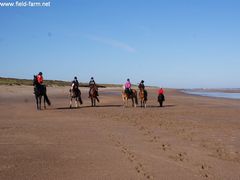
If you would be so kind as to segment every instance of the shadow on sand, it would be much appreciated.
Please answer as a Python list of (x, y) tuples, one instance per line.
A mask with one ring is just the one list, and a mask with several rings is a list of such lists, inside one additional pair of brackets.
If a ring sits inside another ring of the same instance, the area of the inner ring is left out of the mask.
[[(103, 108), (107, 107), (111, 108), (118, 107), (125, 107), (122, 105), (100, 105), (93, 107), (89, 105), (90, 106), (81, 106), (77, 108), (75, 107), (70, 108), (69, 106), (63, 107), (53, 108), (56, 110), (64, 110), (68, 109), (69, 110), (73, 110), (85, 108)], [(174, 107), (177, 105), (165, 105), (162, 107), (161, 107), (158, 105), (150, 105), (146, 107), (149, 108), (163, 108)], [(137, 108), (142, 108), (139, 106), (137, 106)]]
[(175, 107), (177, 105), (164, 105), (161, 107), (158, 105), (150, 105), (146, 107), (149, 108), (165, 108), (168, 107), (166, 108), (171, 107)]
[(77, 108), (75, 107), (70, 108), (69, 106), (65, 107), (54, 108), (57, 110), (61, 110), (68, 109), (72, 110), (76, 109), (89, 108), (94, 108), (109, 107), (122, 107), (122, 105), (98, 105), (94, 107), (93, 107), (89, 105), (90, 106), (81, 106)]

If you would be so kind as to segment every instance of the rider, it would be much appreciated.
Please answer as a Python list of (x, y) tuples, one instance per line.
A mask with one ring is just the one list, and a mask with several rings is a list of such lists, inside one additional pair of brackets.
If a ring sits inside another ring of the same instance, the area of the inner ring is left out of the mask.
[(89, 82), (89, 88), (90, 86), (89, 95), (89, 99), (90, 97), (90, 93), (91, 89), (96, 87), (96, 92), (97, 90), (96, 95), (99, 96), (97, 86), (95, 82), (93, 77), (92, 76)]
[(41, 86), (43, 82), (43, 78), (42, 74), (43, 76), (42, 72), (39, 72), (37, 76), (37, 81)]
[(34, 86), (35, 84), (34, 89), (34, 95), (35, 93), (35, 96), (37, 91), (44, 92), (44, 97), (46, 100), (49, 106), (50, 104), (51, 106), (51, 103), (48, 98), (46, 92), (46, 87), (43, 83), (43, 73), (41, 72), (39, 72), (37, 76), (35, 74), (34, 77)]
[(164, 95), (164, 91), (161, 87), (158, 92), (158, 95)]
[(140, 82), (138, 87), (139, 89), (143, 89), (144, 90), (145, 89), (144, 80), (140, 80), (142, 81)]
[(144, 80), (140, 80), (142, 81), (140, 82), (138, 87), (141, 91), (142, 88), (144, 92), (144, 98), (147, 99), (147, 91), (145, 89)]
[(163, 105), (163, 101), (165, 101), (164, 91), (161, 87), (158, 91), (158, 100), (160, 104), (160, 107), (164, 106)]
[(41, 72), (40, 71), (36, 77), (35, 75), (37, 83), (35, 84), (34, 91), (39, 90), (37, 91), (42, 91), (45, 87), (43, 84), (43, 73)]
[(79, 85), (79, 83), (76, 76), (75, 76), (73, 81), (72, 82), (72, 88), (75, 89), (75, 88), (78, 89)]
[(131, 85), (130, 79), (128, 78), (126, 83), (125, 84), (125, 92), (129, 95), (131, 95), (132, 94)]

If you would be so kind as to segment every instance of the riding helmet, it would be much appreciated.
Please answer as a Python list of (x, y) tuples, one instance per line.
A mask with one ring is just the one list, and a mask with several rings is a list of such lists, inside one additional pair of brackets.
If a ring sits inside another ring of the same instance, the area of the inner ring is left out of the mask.
[(42, 75), (42, 72), (39, 72), (39, 75)]

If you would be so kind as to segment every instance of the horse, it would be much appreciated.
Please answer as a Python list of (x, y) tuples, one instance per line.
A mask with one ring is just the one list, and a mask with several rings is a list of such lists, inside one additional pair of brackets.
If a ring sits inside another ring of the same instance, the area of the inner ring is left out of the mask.
[(146, 103), (147, 101), (147, 91), (142, 88), (140, 88), (139, 94), (139, 98), (141, 103), (141, 107), (145, 107), (146, 109), (147, 105)]
[(40, 110), (41, 110), (41, 106), (42, 96), (44, 97), (44, 109), (46, 109), (46, 101), (47, 103), (50, 107), (51, 103), (50, 100), (49, 100), (47, 95), (46, 92), (47, 94), (46, 86), (44, 85), (39, 84), (37, 80), (37, 76), (34, 76), (33, 82), (34, 90), (35, 97), (36, 101), (37, 109)]
[(161, 108), (163, 105), (163, 101), (165, 101), (165, 96), (163, 94), (159, 94), (158, 97), (158, 101)]
[(132, 101), (132, 107), (136, 107), (136, 106), (138, 103), (137, 95), (137, 91), (134, 89), (131, 90), (132, 92), (130, 96), (129, 94), (125, 92), (125, 88), (122, 92), (123, 105), (126, 107), (127, 105), (128, 107), (128, 99), (131, 99)]
[(96, 85), (92, 86), (90, 86), (89, 95), (90, 100), (91, 98), (91, 104), (92, 108), (94, 106), (96, 106), (96, 99), (99, 103), (99, 100), (97, 96), (98, 96), (98, 89)]
[(72, 87), (74, 88), (70, 88), (69, 90), (70, 102), (70, 108), (72, 108), (72, 99), (75, 99), (75, 105), (77, 109), (80, 105), (81, 104), (83, 104), (81, 96), (81, 93), (80, 89), (76, 88)]

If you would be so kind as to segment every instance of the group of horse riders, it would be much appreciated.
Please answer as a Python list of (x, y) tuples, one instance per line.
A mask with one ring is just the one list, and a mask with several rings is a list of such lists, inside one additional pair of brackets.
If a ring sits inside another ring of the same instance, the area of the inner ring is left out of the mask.
[[(47, 86), (43, 85), (43, 76), (42, 72), (39, 72), (37, 76), (34, 76), (34, 92), (35, 94), (41, 91), (45, 91), (43, 90), (47, 88), (45, 87)], [(96, 93), (96, 98), (99, 103), (99, 100), (97, 96), (99, 96), (98, 92), (98, 88), (95, 82), (93, 77), (92, 76), (89, 82), (89, 99), (90, 97), (91, 91), (93, 91), (93, 89)], [(77, 94), (81, 94), (81, 92), (79, 88), (79, 83), (77, 77), (75, 76), (73, 81), (72, 82), (70, 91), (72, 90), (73, 92)], [(123, 87), (124, 87), (125, 91), (124, 89), (125, 92), (129, 97), (132, 96), (133, 90), (132, 92), (131, 85), (132, 87), (129, 77)], [(144, 99), (147, 100), (147, 92), (145, 89), (144, 80), (141, 80), (141, 81), (138, 86), (138, 89), (139, 87), (140, 91), (143, 91), (144, 95)], [(158, 102), (163, 101), (165, 100), (164, 96), (164, 92), (162, 88), (160, 88), (158, 92)], [(162, 106), (162, 104), (159, 105)], [(46, 96), (46, 91), (45, 94)]]
[[(88, 98), (90, 98), (90, 94), (93, 89), (96, 90), (96, 96), (99, 96), (98, 92), (98, 88), (93, 77), (92, 76), (89, 82), (89, 88), (90, 86), (89, 94)], [(79, 84), (79, 83), (76, 76), (75, 76), (73, 81), (72, 82), (72, 87), (71, 85), (72, 90), (76, 92), (76, 93), (80, 93)], [(97, 101), (99, 102), (99, 100), (97, 97)]]
[[(125, 92), (128, 96), (131, 96), (133, 92), (132, 92), (130, 79), (128, 77), (127, 81), (124, 86)], [(142, 89), (144, 93), (144, 97), (146, 101), (147, 99), (147, 91), (145, 89), (144, 80), (141, 80), (141, 81), (138, 86), (138, 87), (141, 91)]]

